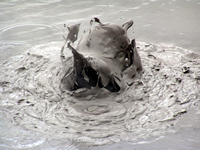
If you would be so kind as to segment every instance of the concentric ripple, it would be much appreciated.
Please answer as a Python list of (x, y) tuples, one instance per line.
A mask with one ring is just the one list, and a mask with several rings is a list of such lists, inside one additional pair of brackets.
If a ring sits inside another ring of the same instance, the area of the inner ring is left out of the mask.
[(66, 138), (72, 141), (83, 142), (92, 145), (100, 145), (114, 142), (125, 141), (132, 141), (150, 136), (158, 136), (174, 131), (171, 126), (174, 126), (179, 116), (188, 111), (199, 100), (200, 86), (200, 58), (199, 54), (192, 53), (183, 49), (177, 47), (164, 45), (154, 45), (138, 42), (138, 50), (142, 60), (143, 67), (143, 71), (139, 74), (131, 81), (127, 81), (129, 85), (124, 92), (117, 94), (111, 93), (104, 97), (98, 97), (98, 94), (88, 95), (84, 97), (74, 97), (73, 93), (60, 91), (60, 81), (65, 72), (65, 69), (71, 66), (71, 55), (70, 51), (66, 51), (67, 63), (63, 64), (60, 59), (60, 48), (63, 43), (54, 42), (48, 44), (35, 46), (26, 54), (15, 58), (9, 62), (2, 63), (0, 68), (1, 72), (0, 77), (0, 92), (1, 96), (0, 109), (6, 111), (15, 123), (27, 129), (43, 133), (44, 135), (51, 136), (57, 139)]

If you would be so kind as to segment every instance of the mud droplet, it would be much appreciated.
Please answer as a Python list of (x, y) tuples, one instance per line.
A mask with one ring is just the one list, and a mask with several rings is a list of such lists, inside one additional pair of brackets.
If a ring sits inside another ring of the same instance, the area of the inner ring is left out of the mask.
[(188, 73), (190, 72), (190, 67), (188, 67), (184, 66), (182, 69), (183, 73), (187, 74)]

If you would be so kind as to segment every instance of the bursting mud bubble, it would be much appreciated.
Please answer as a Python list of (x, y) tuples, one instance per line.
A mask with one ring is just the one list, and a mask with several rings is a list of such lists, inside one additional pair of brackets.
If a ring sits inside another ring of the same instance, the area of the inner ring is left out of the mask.
[(91, 94), (80, 97), (75, 97), (71, 91), (67, 91), (60, 90), (60, 83), (67, 70), (63, 69), (70, 68), (74, 63), (70, 60), (73, 56), (70, 50), (67, 49), (63, 52), (66, 59), (65, 67), (63, 67), (63, 63), (60, 58), (60, 45), (63, 43), (53, 42), (33, 47), (24, 55), (17, 56), (12, 59), (1, 64), (0, 69), (0, 86), (1, 102), (0, 109), (5, 112), (12, 120), (17, 125), (29, 130), (40, 133), (48, 137), (50, 136), (56, 139), (67, 139), (71, 141), (83, 142), (89, 145), (100, 145), (124, 141), (132, 141), (145, 138), (152, 136), (157, 137), (169, 133), (176, 132), (171, 126), (175, 126), (178, 118), (188, 112), (192, 106), (200, 110), (199, 100), (200, 88), (200, 55), (196, 53), (174, 46), (150, 44), (140, 42), (136, 40), (137, 49), (141, 59), (143, 70), (135, 76), (132, 80), (128, 80), (129, 85), (121, 93), (115, 92), (111, 92), (103, 97), (97, 97), (98, 91), (96, 90)]
[[(61, 85), (63, 92), (64, 90), (75, 91), (71, 94), (79, 96), (83, 93), (89, 95), (92, 90), (94, 94), (95, 93), (99, 93), (99, 95), (105, 95), (106, 91), (119, 93), (125, 89), (126, 85), (130, 85), (127, 80), (133, 80), (134, 76), (136, 76), (138, 72), (142, 70), (142, 66), (140, 57), (138, 54), (136, 46), (135, 39), (131, 40), (129, 38), (127, 35), (128, 29), (133, 25), (133, 21), (130, 20), (121, 25), (105, 23), (107, 24), (104, 24), (96, 17), (90, 21), (90, 25), (93, 22), (97, 22), (98, 24), (87, 32), (78, 42), (77, 49), (71, 46), (70, 42), (68, 44), (68, 51), (70, 50), (73, 55), (71, 63), (70, 63), (69, 58), (65, 61), (64, 49), (65, 43), (69, 40), (74, 43), (74, 39), (77, 39), (80, 24), (75, 25), (68, 27), (69, 33), (61, 50), (61, 59), (63, 63), (64, 69), (63, 69), (65, 74), (61, 80)], [(74, 64), (69, 67), (69, 63), (72, 64)]]

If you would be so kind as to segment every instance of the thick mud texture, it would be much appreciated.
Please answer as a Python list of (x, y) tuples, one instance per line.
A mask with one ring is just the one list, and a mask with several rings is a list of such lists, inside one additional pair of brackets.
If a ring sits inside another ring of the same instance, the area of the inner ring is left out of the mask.
[[(15, 57), (11, 60), (1, 64), (0, 69), (0, 110), (7, 112), (8, 117), (16, 124), (26, 129), (41, 133), (45, 136), (50, 136), (56, 139), (60, 139), (65, 138), (71, 141), (84, 142), (89, 145), (99, 145), (122, 141), (132, 141), (151, 136), (155, 137), (176, 131), (171, 128), (175, 125), (180, 116), (189, 111), (191, 107), (195, 107), (200, 110), (199, 102), (200, 90), (200, 55), (177, 47), (166, 45), (153, 45), (136, 41), (139, 55), (140, 55), (143, 67), (143, 71), (136, 75), (133, 80), (128, 81), (129, 86), (121, 93), (112, 93), (106, 92), (107, 96), (101, 97), (96, 96), (103, 89), (96, 90), (91, 94), (80, 97), (74, 97), (72, 92), (64, 92), (60, 90), (60, 81), (64, 74), (63, 65), (60, 59), (60, 46), (63, 43), (53, 42), (48, 44), (35, 46), (30, 51), (23, 55)], [(66, 50), (65, 55), (70, 63), (72, 55), (71, 52)], [(73, 64), (69, 63), (69, 67)]]

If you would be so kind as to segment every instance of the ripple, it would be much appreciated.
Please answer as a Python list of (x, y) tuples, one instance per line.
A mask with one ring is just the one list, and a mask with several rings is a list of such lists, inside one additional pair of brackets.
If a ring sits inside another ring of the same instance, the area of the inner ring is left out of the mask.
[(53, 26), (41, 24), (13, 24), (11, 25), (5, 26), (0, 29), (1, 33), (0, 31), (0, 35), (7, 31), (17, 28), (22, 27), (22, 28), (31, 26), (35, 26), (38, 27), (36, 26), (43, 27), (47, 27), (51, 28)]
[[(196, 76), (199, 72), (199, 65), (197, 62), (200, 56), (180, 48), (167, 45), (154, 45), (138, 42), (138, 50), (142, 59), (143, 66), (144, 71), (136, 77), (131, 86), (127, 88), (124, 92), (117, 94), (112, 93), (100, 98), (96, 95), (88, 97), (73, 97), (68, 91), (64, 92), (59, 89), (60, 81), (66, 70), (72, 63), (70, 58), (72, 55), (66, 51), (67, 62), (64, 67), (60, 59), (60, 48), (63, 43), (53, 42), (48, 44), (38, 45), (30, 49), (27, 54), (13, 60), (6, 64), (2, 64), (0, 70), (4, 73), (0, 75), (1, 83), (1, 95), (3, 98), (1, 102), (3, 104), (0, 108), (8, 111), (14, 122), (20, 126), (35, 132), (40, 132), (45, 136), (52, 136), (58, 139), (66, 138), (70, 140), (74, 140), (80, 142), (84, 142), (90, 145), (99, 145), (122, 141), (132, 141), (154, 135), (158, 136), (172, 132), (171, 124), (175, 124), (176, 120), (183, 114), (187, 112), (190, 106), (196, 102), (199, 96), (199, 87)], [(185, 66), (189, 68), (190, 72), (182, 72)]]

